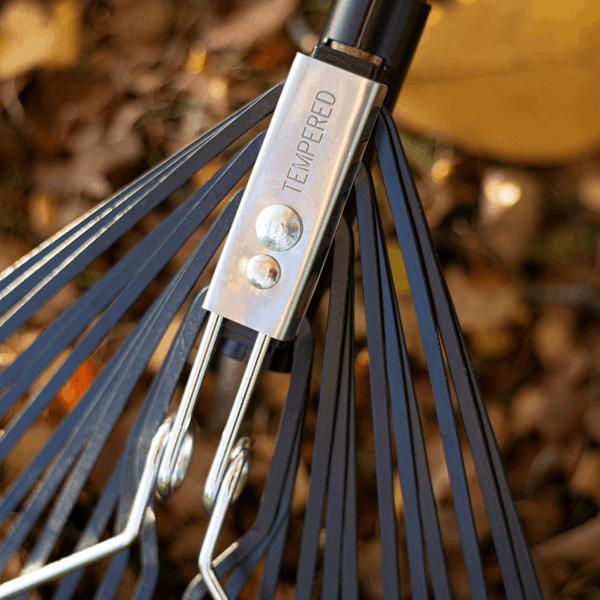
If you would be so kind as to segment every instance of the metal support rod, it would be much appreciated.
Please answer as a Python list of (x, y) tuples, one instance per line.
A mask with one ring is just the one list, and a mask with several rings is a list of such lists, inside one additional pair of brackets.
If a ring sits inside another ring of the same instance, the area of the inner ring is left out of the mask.
[(0, 600), (8, 598), (22, 592), (31, 590), (37, 586), (62, 576), (77, 569), (88, 565), (100, 559), (111, 555), (129, 546), (136, 538), (145, 515), (149, 499), (155, 482), (158, 466), (164, 455), (165, 443), (173, 425), (173, 420), (169, 419), (162, 423), (154, 437), (145, 463), (140, 482), (125, 529), (117, 535), (93, 546), (79, 551), (71, 555), (41, 567), (34, 564), (28, 566), (23, 574), (10, 581), (0, 585)]
[(224, 430), (205, 484), (202, 502), (205, 512), (210, 515), (231, 456), (233, 446), (235, 442), (245, 413), (271, 338), (264, 334), (258, 333), (241, 382), (230, 414)]
[(236, 499), (244, 485), (247, 477), (250, 452), (250, 440), (246, 437), (242, 437), (232, 451), (224, 479), (213, 504), (213, 510), (200, 552), (198, 563), (200, 572), (210, 593), (214, 600), (229, 600), (229, 597), (221, 585), (215, 572), (213, 564), (213, 558), (227, 514), (231, 505)]
[(161, 499), (167, 499), (175, 489), (175, 477), (176, 465), (183, 441), (190, 424), (195, 403), (207, 369), (223, 318), (211, 312), (204, 332), (193, 367), (186, 385), (182, 399), (175, 417), (174, 424), (166, 444), (164, 459), (161, 463), (157, 479), (157, 491)]

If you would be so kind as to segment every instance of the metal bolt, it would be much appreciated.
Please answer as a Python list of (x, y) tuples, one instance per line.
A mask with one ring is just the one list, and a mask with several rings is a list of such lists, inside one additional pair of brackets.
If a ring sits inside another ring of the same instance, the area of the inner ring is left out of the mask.
[(272, 287), (278, 282), (281, 272), (280, 264), (272, 257), (268, 255), (258, 255), (251, 258), (248, 262), (246, 270), (246, 274), (248, 279), (253, 286), (259, 289), (267, 289)]
[(302, 234), (302, 222), (298, 213), (293, 209), (284, 205), (273, 205), (264, 209), (259, 215), (255, 224), (256, 234), (263, 245), (270, 250), (279, 251), (283, 251), (291, 248), (297, 243)]

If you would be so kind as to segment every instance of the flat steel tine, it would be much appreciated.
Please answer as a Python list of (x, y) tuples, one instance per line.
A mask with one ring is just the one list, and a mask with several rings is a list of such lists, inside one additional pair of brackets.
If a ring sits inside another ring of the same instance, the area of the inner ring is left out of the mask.
[[(91, 218), (82, 217), (86, 224), (76, 223), (74, 233), (69, 230), (65, 240), (59, 231), (57, 239), (52, 238), (39, 252), (34, 250), (34, 255), (28, 254), (16, 267), (3, 272), (0, 300), (2, 311), (6, 310), (4, 302), (10, 305), (9, 296), (14, 293), (18, 299), (20, 282), (24, 282), (26, 291), (33, 285), (37, 285), (46, 275), (58, 267), (63, 257), (67, 257), (81, 245), (80, 237), (84, 236), (88, 245), (87, 237), (101, 229), (106, 220), (113, 220), (115, 208), (121, 204), (126, 206), (132, 195), (146, 197), (151, 190), (155, 205), (183, 183), (198, 169), (211, 160), (274, 110), (280, 95), (283, 84), (279, 84), (249, 105), (243, 108), (225, 122), (195, 141), (166, 161), (166, 168), (161, 164), (148, 174), (142, 176), (120, 192), (95, 209)], [(134, 223), (127, 217), (125, 224), (127, 230)], [(195, 158), (194, 162), (190, 165), (190, 158)], [(112, 227), (118, 227), (119, 223), (114, 223)]]
[[(399, 158), (400, 173), (406, 192), (407, 201), (414, 216), (414, 225), (433, 298), (448, 360), (451, 376), (456, 389), (457, 397), (472, 453), (504, 579), (508, 596), (518, 598), (524, 593), (528, 597), (541, 599), (541, 592), (512, 498), (508, 490), (506, 477), (476, 380), (472, 375), (464, 341), (435, 253), (428, 228), (422, 217), (419, 200), (410, 172), (407, 161), (396, 132), (392, 130), (394, 147)], [(505, 481), (504, 496), (499, 490), (500, 481)], [(391, 117), (386, 114), (382, 117), (389, 126)], [(519, 588), (525, 578), (527, 590)], [(516, 556), (515, 544), (518, 545), (520, 556)]]
[(253, 164), (265, 136), (261, 133), (225, 165), (203, 186), (189, 197), (154, 230), (147, 236), (53, 323), (10, 365), (3, 371), (0, 379), (2, 387), (13, 381), (27, 370), (27, 377), (29, 381), (63, 349), (67, 347), (101, 311), (112, 300), (126, 287), (139, 294), (145, 283), (152, 279), (206, 218)]
[[(340, 597), (344, 600), (358, 600), (359, 596), (358, 567), (357, 496), (356, 451), (356, 440), (355, 379), (354, 360), (352, 360), (352, 367), (350, 371), (349, 406), (349, 419), (347, 444), (346, 489), (344, 497), (344, 521), (341, 572), (341, 588)], [(352, 333), (349, 337), (350, 343), (350, 356), (354, 358), (355, 354), (354, 341), (354, 331), (352, 327)], [(354, 289), (352, 289), (351, 305), (354, 306)]]
[[(125, 290), (77, 344), (62, 364), (36, 395), (29, 400), (19, 413), (17, 417), (5, 431), (0, 457), (10, 450), (31, 424), (48, 404), (64, 383), (85, 357), (89, 355), (136, 298), (139, 292), (134, 282)], [(19, 397), (11, 387), (0, 400), (3, 410), (7, 410)], [(202, 242), (206, 246), (211, 246), (210, 239), (214, 236), (214, 232)], [(240, 192), (235, 197), (239, 203)], [(215, 248), (213, 243), (211, 248)]]
[[(363, 165), (355, 183), (358, 227), (361, 256), (365, 316), (367, 328), (367, 344), (369, 355), (369, 376), (376, 465), (379, 524), (379, 535), (381, 543), (381, 566), (384, 598), (400, 597), (400, 586), (397, 535), (393, 482), (393, 464), (388, 399), (388, 388), (384, 339), (384, 328), (381, 299), (381, 282), (379, 274), (379, 259), (375, 242), (376, 228), (372, 208), (373, 188), (371, 178)], [(424, 556), (420, 537), (416, 536), (407, 543), (415, 542), (414, 553), (409, 552), (411, 583), (411, 590), (415, 598), (427, 599), (427, 583)]]
[(258, 333), (249, 358), (229, 416), (208, 474), (203, 493), (202, 506), (209, 516), (212, 512), (212, 508), (225, 474), (233, 448), (261, 367), (269, 345), (271, 338), (264, 334)]
[[(170, 348), (153, 382), (129, 435), (127, 444), (111, 477), (111, 483), (116, 476), (115, 472), (119, 469), (123, 470), (119, 480), (107, 486), (97, 503), (90, 519), (75, 548), (76, 551), (87, 545), (98, 541), (118, 501), (120, 510), (128, 514), (154, 433), (161, 423), (196, 336), (206, 316), (206, 311), (202, 308), (206, 287), (199, 292), (191, 303), (174, 338)], [(84, 571), (79, 570), (64, 577), (52, 600), (65, 600), (73, 595)], [(152, 554), (149, 545), (142, 542), (142, 559)], [(106, 489), (114, 489), (114, 496), (105, 499)], [(148, 532), (145, 520), (142, 537), (152, 535)], [(120, 492), (121, 498), (117, 496)]]
[(212, 512), (200, 552), (198, 562), (199, 570), (214, 600), (230, 600), (219, 581), (213, 567), (213, 556), (230, 507), (239, 493), (245, 482), (248, 470), (248, 464), (250, 452), (250, 444), (249, 439), (244, 437), (240, 439), (232, 451), (227, 470), (219, 488), (217, 495), (212, 506)]
[[(78, 436), (83, 444), (96, 420), (89, 418), (89, 414), (100, 401), (107, 386), (114, 381), (112, 392), (125, 401), (128, 393), (114, 377), (126, 377), (129, 385), (133, 385), (142, 372), (149, 357), (176, 311), (196, 282), (201, 273), (229, 230), (239, 199), (237, 194), (229, 203), (202, 242), (192, 253), (176, 276), (155, 302), (152, 309), (148, 311), (132, 335), (82, 397), (74, 408), (63, 420), (49, 441), (33, 460), (26, 471), (13, 482), (0, 502), (0, 513), (8, 516), (53, 458), (59, 453), (52, 470), (59, 470), (51, 486), (45, 475), (46, 486), (39, 486), (39, 491), (48, 501), (82, 447), (76, 444), (68, 452), (66, 447), (58, 452), (67, 438)], [(20, 519), (27, 515), (28, 521), (37, 519), (38, 514), (30, 514), (31, 499)], [(78, 433), (71, 432), (82, 419)], [(44, 504), (34, 512), (43, 509)], [(9, 535), (4, 544), (12, 537)]]
[[(349, 419), (350, 404), (354, 401), (351, 391), (351, 373), (354, 367), (353, 362), (354, 311), (349, 309), (346, 316), (346, 336), (343, 352), (343, 360), (339, 395), (340, 399), (338, 406), (333, 441), (331, 464), (327, 489), (327, 502), (325, 522), (325, 529), (326, 533), (323, 560), (323, 574), (322, 597), (330, 599), (343, 598), (340, 594), (343, 563), (342, 559), (345, 521), (345, 494), (347, 490), (347, 481)], [(349, 302), (349, 307), (354, 306), (353, 302)], [(353, 292), (353, 287), (348, 291)]]
[(472, 508), (462, 452), (446, 374), (440, 339), (429, 289), (427, 285), (423, 266), (418, 250), (418, 244), (405, 203), (405, 192), (399, 177), (400, 168), (392, 144), (392, 133), (389, 129), (390, 125), (380, 115), (375, 128), (375, 144), (386, 190), (405, 266), (429, 373), (451, 486), (459, 531), (471, 594), (478, 599), (487, 599), (488, 595)]
[[(40, 281), (21, 299), (13, 306), (6, 295), (5, 302), (0, 296), (0, 312), (7, 311), (0, 321), (0, 338), (3, 339), (11, 333), (39, 308), (57, 291), (75, 276), (97, 256), (105, 250), (125, 232), (130, 228), (131, 224), (127, 223), (127, 219), (120, 213), (109, 213), (110, 219), (103, 229), (92, 236), (86, 237), (85, 242), (79, 244), (53, 269), (48, 271)], [(142, 211), (140, 218), (146, 214), (154, 206), (147, 206), (152, 198), (145, 194), (138, 205), (130, 210)], [(187, 165), (187, 170), (181, 183), (188, 179), (196, 170), (193, 166)], [(165, 185), (164, 181), (168, 182), (172, 180), (162, 178), (156, 186)], [(154, 205), (165, 197), (161, 195), (159, 200), (155, 200)], [(5, 294), (10, 294), (10, 285)]]
[[(406, 516), (407, 544), (411, 549), (415, 547), (412, 542), (412, 527), (423, 525), (421, 534), (424, 538), (435, 600), (450, 600), (450, 588), (435, 500), (433, 492), (421, 422), (409, 365), (408, 354), (402, 328), (384, 236), (376, 204), (373, 204), (378, 232), (378, 248), (383, 292), (382, 301), (384, 317), (388, 386), (395, 437), (397, 455), (407, 458), (398, 462), (398, 468)], [(416, 509), (412, 509), (414, 501), (418, 503)]]
[(165, 452), (165, 457), (160, 466), (157, 482), (157, 489), (162, 499), (168, 498), (173, 492), (173, 474), (184, 437), (190, 425), (193, 411), (218, 335), (223, 319), (224, 318), (211, 312), (202, 339), (176, 415), (174, 427), (168, 440)]
[(347, 311), (354, 308), (349, 306), (350, 297), (349, 290), (353, 283), (353, 240), (347, 220), (341, 219), (333, 245), (332, 279), (326, 335), (322, 382), (309, 487), (296, 580), (295, 600), (310, 600), (312, 596), (314, 578), (330, 462), (334, 427), (339, 395)]
[(158, 541), (156, 527), (156, 517), (154, 507), (154, 499), (151, 498), (146, 514), (139, 537), (141, 550), (141, 573), (138, 579), (134, 593), (133, 600), (149, 600), (154, 597), (154, 592), (159, 575)]
[(147, 504), (153, 489), (158, 465), (164, 450), (164, 441), (171, 426), (171, 422), (165, 422), (158, 431), (151, 447), (126, 527), (123, 532), (102, 542), (44, 566), (36, 568), (31, 565), (25, 568), (25, 573), (10, 581), (0, 585), (0, 600), (3, 600), (23, 591), (31, 590), (41, 584), (54, 579), (81, 567), (90, 564), (127, 546), (137, 537), (146, 509)]

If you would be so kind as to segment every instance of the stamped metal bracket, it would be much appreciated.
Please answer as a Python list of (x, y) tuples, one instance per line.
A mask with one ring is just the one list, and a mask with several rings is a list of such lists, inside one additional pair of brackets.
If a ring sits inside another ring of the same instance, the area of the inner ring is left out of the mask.
[(384, 85), (313, 58), (298, 54), (292, 67), (218, 264), (204, 305), (206, 309), (278, 340), (289, 340), (295, 336), (311, 298), (364, 150), (385, 95)]

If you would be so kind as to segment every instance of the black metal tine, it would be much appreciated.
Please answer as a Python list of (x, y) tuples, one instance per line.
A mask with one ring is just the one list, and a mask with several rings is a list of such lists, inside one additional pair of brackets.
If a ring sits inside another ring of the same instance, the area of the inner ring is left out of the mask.
[[(253, 163), (264, 138), (264, 134), (260, 134), (216, 173), (208, 182), (190, 196), (154, 230), (149, 234), (53, 323), (16, 359), (2, 371), (0, 378), (4, 387), (26, 372), (30, 382), (52, 358), (70, 344), (114, 297), (123, 289), (134, 284), (140, 289), (144, 284), (143, 273), (154, 273), (153, 278), (191, 234), (216, 207), (221, 199)], [(10, 401), (0, 399), (0, 407)], [(25, 389), (21, 386), (18, 393), (24, 393)]]
[(275, 596), (279, 579), (279, 572), (285, 545), (287, 530), (290, 516), (288, 512), (285, 518), (273, 539), (265, 555), (265, 559), (263, 565), (263, 572), (256, 596), (256, 600), (272, 600)]
[[(375, 223), (372, 211), (373, 190), (369, 174), (363, 166), (355, 183), (358, 227), (361, 255), (364, 300), (369, 358), (369, 371), (376, 464), (379, 516), (379, 530), (381, 542), (382, 560), (383, 593), (385, 597), (396, 597), (400, 596), (398, 564), (397, 531), (392, 475), (393, 469), (386, 374), (386, 365), (383, 320), (380, 289), (379, 264), (375, 239)], [(407, 541), (411, 548), (409, 555), (410, 572), (413, 595), (418, 598), (427, 598), (427, 585), (421, 537), (416, 530), (416, 535)], [(408, 526), (407, 535), (414, 532)]]
[[(120, 294), (94, 326), (79, 342), (46, 384), (45, 388), (28, 401), (15, 423), (16, 431), (22, 435), (37, 416), (47, 405), (84, 358), (88, 356), (130, 307), (139, 295), (197, 227), (216, 207), (224, 195), (228, 193), (254, 162), (265, 135), (260, 134), (209, 182), (189, 198), (189, 209), (177, 214), (168, 228), (152, 233), (139, 245), (143, 247), (131, 259), (127, 256), (115, 275), (109, 273), (73, 306), (52, 325), (27, 349), (14, 369), (8, 367), (10, 376), (19, 371), (27, 370), (0, 399), (0, 415), (5, 414), (27, 389), (34, 377), (38, 375), (60, 351), (67, 347), (115, 295)], [(7, 429), (2, 452), (7, 452), (18, 439), (17, 433)], [(113, 285), (115, 277), (125, 280), (125, 289), (119, 294), (119, 285)], [(125, 277), (125, 273), (134, 273), (129, 277)]]
[[(305, 412), (310, 386), (314, 340), (312, 331), (306, 319), (301, 326), (295, 343), (292, 370), (274, 451), (275, 460), (271, 463), (259, 509), (255, 522), (249, 531), (236, 542), (236, 547), (222, 560), (215, 564), (215, 571), (220, 578), (225, 576), (230, 570), (235, 569), (228, 580), (224, 588), (231, 594), (233, 585), (239, 585), (239, 576), (246, 577), (241, 584), (241, 588), (256, 564), (278, 531), (289, 510), (299, 458)], [(201, 598), (207, 590), (199, 574), (189, 585), (184, 596), (185, 600), (191, 600)]]
[(423, 346), (427, 362), (450, 480), (458, 526), (471, 594), (476, 598), (488, 598), (478, 541), (470, 500), (470, 496), (446, 372), (431, 296), (426, 282), (424, 269), (418, 250), (418, 244), (411, 220), (404, 203), (405, 193), (399, 177), (400, 170), (392, 143), (392, 133), (383, 117), (379, 117), (375, 131), (375, 144), (400, 247), (403, 257)]
[[(331, 465), (327, 490), (327, 502), (325, 522), (326, 535), (323, 562), (323, 574), (322, 597), (330, 599), (342, 598), (341, 593), (343, 538), (345, 523), (345, 510), (344, 495), (347, 489), (348, 441), (350, 404), (354, 402), (354, 397), (350, 395), (351, 378), (354, 362), (352, 338), (354, 334), (353, 310), (349, 309), (346, 315), (346, 328), (340, 389), (340, 401), (338, 405), (333, 442)], [(351, 298), (349, 302), (350, 307), (355, 306)]]
[[(354, 339), (354, 332), (352, 327), (352, 333), (349, 337), (349, 353), (352, 358), (352, 367), (350, 371), (350, 383), (348, 394), (349, 419), (348, 424), (346, 477), (346, 489), (344, 497), (344, 522), (342, 556), (342, 562), (340, 566), (342, 572), (341, 585), (341, 599), (346, 600), (358, 600), (359, 595), (358, 572), (358, 545), (357, 522), (357, 489), (356, 466), (356, 438), (355, 385), (354, 358), (355, 354)], [(354, 306), (354, 286), (351, 286), (351, 306)]]
[[(184, 354), (179, 347), (175, 356), (171, 348), (166, 359), (153, 383), (129, 437), (131, 448), (128, 457), (125, 479), (115, 521), (115, 535), (125, 528), (144, 463), (144, 458), (147, 451), (143, 454), (139, 451), (141, 446), (149, 448), (152, 438), (164, 416), (182, 370), (186, 362), (185, 357), (189, 355), (195, 336), (188, 336)], [(111, 557), (111, 562), (96, 593), (97, 598), (109, 598), (114, 596), (119, 589), (115, 582), (120, 582), (124, 574), (121, 566), (127, 563), (131, 549), (127, 548)], [(198, 293), (185, 315), (191, 320), (194, 332), (197, 333), (206, 317), (207, 311), (201, 307), (206, 293), (206, 289)], [(145, 519), (146, 544), (142, 546), (142, 556), (157, 561), (157, 549), (151, 547), (150, 523)], [(180, 345), (180, 334), (173, 341), (172, 348)], [(183, 321), (178, 332), (185, 333)], [(157, 571), (157, 563), (152, 570)]]
[[(249, 554), (242, 564), (234, 570), (224, 586), (225, 590), (230, 598), (237, 598), (262, 557), (266, 555), (260, 584), (266, 595), (270, 589), (277, 587), (279, 567), (288, 526), (290, 515), (289, 508), (291, 503), (295, 481), (295, 471), (291, 469), (288, 472), (282, 498), (282, 505), (277, 514), (277, 518), (269, 534), (255, 550)], [(297, 466), (301, 445), (301, 431), (298, 431), (292, 459)]]
[[(56, 456), (52, 468), (36, 486), (36, 490), (15, 522), (0, 553), (6, 560), (18, 548), (66, 473), (99, 419), (111, 408), (111, 418), (118, 413), (145, 367), (146, 363), (180, 305), (188, 294), (227, 233), (240, 200), (241, 190), (228, 204), (207, 235), (186, 261), (178, 274), (161, 294), (130, 336), (57, 429), (54, 434), (24, 472), (14, 481), (0, 503), (0, 519), (6, 518), (40, 475), (52, 458)], [(58, 453), (66, 438), (70, 438), (67, 445)], [(108, 402), (106, 394), (111, 394), (114, 402)], [(70, 492), (67, 485), (64, 492)], [(76, 470), (71, 473), (71, 480)]]
[[(533, 598), (541, 598), (539, 587), (505, 474), (495, 440), (470, 362), (460, 327), (434, 251), (428, 228), (423, 218), (417, 193), (410, 175), (408, 164), (395, 130), (392, 130), (392, 140), (399, 157), (400, 172), (407, 195), (407, 200), (414, 215), (414, 224), (423, 256), (448, 359), (451, 376), (455, 386), (458, 400), (470, 445), (496, 548), (508, 597), (522, 598), (523, 591), (518, 584), (523, 577), (527, 580), (528, 593)], [(520, 559), (516, 558), (515, 542), (520, 546)], [(384, 118), (389, 129), (391, 117), (385, 113)], [(499, 486), (503, 481), (504, 495), (500, 493)]]
[[(515, 548), (516, 558), (527, 600), (542, 600), (542, 594), (529, 547), (521, 521), (518, 515), (500, 452), (477, 382), (470, 360), (467, 360), (467, 364), (469, 376), (474, 386), (476, 403), (479, 412), (491, 457), (501, 497), (506, 510), (506, 514), (512, 542)], [(459, 329), (461, 344), (464, 353), (468, 356), (468, 351), (461, 328)], [(454, 322), (459, 325), (458, 320), (453, 306), (451, 305)]]
[[(132, 497), (135, 491), (152, 436), (162, 420), (194, 342), (207, 314), (201, 307), (207, 290), (202, 290), (196, 296), (189, 306), (162, 365), (153, 382), (129, 435), (127, 443), (111, 476), (111, 482), (118, 472), (122, 472), (118, 481), (107, 486), (116, 491), (106, 499), (104, 491), (96, 505), (89, 521), (74, 550), (77, 551), (98, 542), (108, 519), (116, 504), (120, 501), (120, 509), (129, 513)], [(71, 597), (81, 578), (85, 569), (81, 568), (65, 576), (52, 600), (65, 600)], [(142, 557), (151, 556), (151, 547), (144, 541), (143, 536), (151, 536), (145, 520), (142, 531)]]
[[(281, 83), (253, 103), (243, 109), (234, 117), (207, 134), (167, 161), (168, 166), (164, 171), (161, 165), (149, 177), (144, 176), (111, 198), (108, 205), (101, 208), (86, 225), (78, 228), (75, 233), (60, 243), (51, 242), (45, 249), (43, 256), (32, 265), (9, 283), (3, 282), (3, 290), (0, 294), (0, 312), (4, 312), (26, 294), (33, 297), (46, 277), (51, 275), (52, 290), (56, 291), (117, 239), (144, 215), (189, 178), (196, 171), (216, 156), (274, 110), (282, 89)], [(58, 277), (59, 266), (67, 273), (72, 273), (70, 277), (64, 274)], [(39, 297), (47, 299), (52, 294), (47, 291)]]
[(150, 600), (153, 596), (159, 574), (158, 542), (156, 528), (156, 520), (154, 504), (154, 499), (152, 498), (147, 509), (146, 517), (142, 525), (142, 529), (140, 534), (141, 562), (141, 573), (138, 579), (134, 593), (133, 600)]
[(94, 207), (79, 218), (45, 241), (12, 265), (0, 273), (0, 290), (5, 288), (57, 248), (69, 241), (74, 235), (78, 235), (79, 231), (89, 225), (102, 213), (107, 209), (112, 207), (135, 188), (148, 183), (159, 177), (175, 163), (192, 151), (205, 144), (234, 121), (245, 118), (247, 113), (257, 105), (269, 100), (273, 97), (277, 100), (281, 92), (282, 83), (269, 90), (227, 118), (222, 122), (180, 150), (137, 178), (128, 185)]
[[(238, 561), (224, 586), (225, 590), (230, 598), (236, 598), (239, 594), (263, 556), (280, 534), (282, 527), (286, 529), (289, 518), (289, 508), (292, 497), (295, 473), (290, 470), (286, 475), (281, 505), (276, 512), (272, 527), (265, 537), (259, 539), (255, 545), (249, 547), (248, 551)], [(189, 583), (181, 600), (199, 600), (205, 597), (208, 591), (200, 573)], [(215, 564), (215, 570), (219, 577), (223, 577), (227, 572), (226, 566), (229, 566), (229, 556), (223, 561)], [(299, 453), (300, 446), (294, 446), (294, 453)], [(295, 436), (296, 443), (300, 438)]]
[(130, 551), (129, 547), (115, 553), (111, 556), (110, 565), (95, 591), (93, 600), (108, 600), (115, 597), (121, 586), (121, 583), (126, 571), (129, 559)]
[(309, 488), (296, 581), (295, 600), (311, 600), (327, 481), (329, 472), (333, 433), (339, 395), (346, 322), (346, 311), (353, 309), (349, 305), (349, 289), (353, 284), (352, 262), (353, 258), (353, 238), (348, 223), (342, 218), (337, 231), (333, 248), (333, 270), (323, 365), (323, 373)]
[[(449, 600), (451, 594), (441, 535), (420, 418), (408, 360), (408, 354), (395, 295), (391, 270), (377, 204), (374, 203), (380, 269), (383, 293), (382, 298), (387, 366), (388, 388), (395, 435), (397, 456), (406, 457), (406, 460), (398, 460), (398, 469), (406, 515), (415, 514), (411, 508), (413, 501), (412, 494), (416, 495), (418, 512), (413, 518), (405, 519), (406, 527), (413, 527), (415, 517), (419, 526), (422, 522), (421, 534), (424, 537), (434, 597), (438, 600)], [(410, 542), (406, 544), (413, 552), (413, 546)]]

